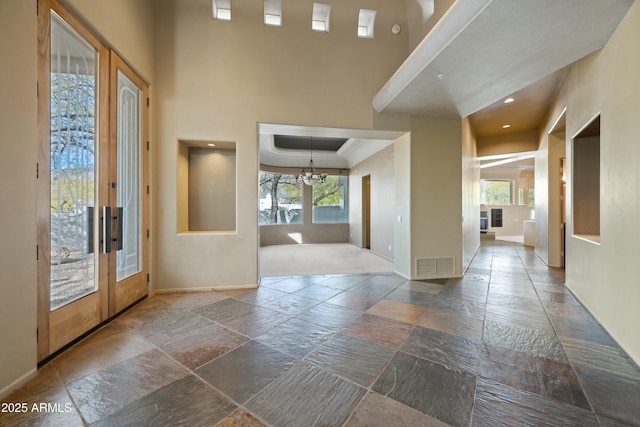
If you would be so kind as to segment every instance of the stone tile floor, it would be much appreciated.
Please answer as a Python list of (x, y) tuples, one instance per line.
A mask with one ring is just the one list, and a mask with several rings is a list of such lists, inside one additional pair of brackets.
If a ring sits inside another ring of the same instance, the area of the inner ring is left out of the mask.
[(8, 402), (51, 403), (61, 410), (18, 414), (0, 413), (0, 425), (199, 426), (430, 426), (451, 425), (492, 426), (542, 425), (611, 426), (640, 425), (640, 370), (564, 286), (563, 271), (546, 267), (529, 248), (514, 244), (483, 242), (464, 278), (426, 282), (406, 281), (395, 275), (348, 275), (265, 279), (258, 290), (247, 291), (155, 294), (41, 368), (36, 378), (3, 401)]

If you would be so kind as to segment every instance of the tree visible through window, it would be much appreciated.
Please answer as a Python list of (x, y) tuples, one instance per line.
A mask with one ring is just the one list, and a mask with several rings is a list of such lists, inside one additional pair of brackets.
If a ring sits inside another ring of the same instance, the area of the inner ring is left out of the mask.
[(344, 176), (337, 176), (333, 175), (327, 177), (325, 181), (315, 185), (313, 188), (313, 223), (344, 223), (348, 222), (347, 205), (348, 183), (348, 177)]
[(302, 197), (301, 184), (295, 175), (290, 175), (266, 172), (260, 172), (259, 177), (259, 187), (260, 207), (259, 224), (302, 223)]
[(481, 202), (488, 205), (508, 205), (512, 204), (512, 182), (508, 180), (481, 180)]

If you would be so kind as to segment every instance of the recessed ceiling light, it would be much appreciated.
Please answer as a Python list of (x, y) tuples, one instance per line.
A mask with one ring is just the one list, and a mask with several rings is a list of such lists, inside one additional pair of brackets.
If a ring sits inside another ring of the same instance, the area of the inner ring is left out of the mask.
[(215, 144), (211, 143), (207, 144), (209, 147), (215, 147)]
[(510, 126), (512, 125), (507, 124), (506, 124), (501, 127), (505, 129), (512, 127)]
[(512, 97), (506, 99), (505, 98), (504, 103), (507, 104), (514, 102), (514, 98), (510, 98)]

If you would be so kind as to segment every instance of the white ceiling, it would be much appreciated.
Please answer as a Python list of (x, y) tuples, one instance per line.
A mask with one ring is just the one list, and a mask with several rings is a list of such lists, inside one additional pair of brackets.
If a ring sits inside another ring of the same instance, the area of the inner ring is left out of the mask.
[(434, 28), (424, 39), (374, 98), (373, 105), (378, 112), (419, 114), (449, 117), (466, 117), (536, 82), (604, 46), (634, 0), (457, 0)]
[(336, 152), (318, 151), (313, 151), (313, 160), (316, 168), (350, 168), (391, 144), (405, 132), (333, 128), (271, 124), (261, 123), (259, 127), (260, 151), (260, 163), (264, 165), (283, 167), (291, 167), (302, 168), (308, 165), (310, 158), (310, 150), (302, 150), (282, 149), (274, 146), (274, 135), (282, 135), (320, 137), (348, 138), (347, 142)]

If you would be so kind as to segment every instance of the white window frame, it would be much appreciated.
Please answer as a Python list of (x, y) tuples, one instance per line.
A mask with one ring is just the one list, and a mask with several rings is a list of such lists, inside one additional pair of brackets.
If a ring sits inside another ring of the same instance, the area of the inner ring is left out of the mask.
[(331, 5), (329, 4), (313, 2), (312, 23), (312, 30), (318, 32), (323, 32), (328, 33), (329, 31), (330, 15)]
[(376, 10), (370, 9), (360, 9), (359, 12), (358, 23), (358, 27), (357, 31), (358, 37), (363, 38), (374, 39), (374, 26), (376, 14)]
[(231, 21), (231, 0), (212, 0), (212, 18), (216, 20), (227, 21)]
[(264, 0), (264, 21), (265, 25), (272, 26), (282, 26), (282, 11), (281, 0)]

